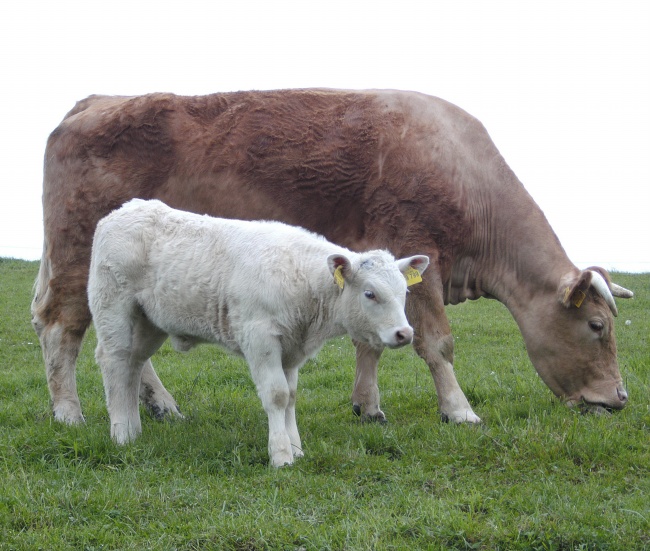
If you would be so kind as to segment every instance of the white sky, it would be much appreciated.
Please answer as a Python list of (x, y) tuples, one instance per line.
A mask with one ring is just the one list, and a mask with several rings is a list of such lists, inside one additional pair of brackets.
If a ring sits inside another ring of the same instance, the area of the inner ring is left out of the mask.
[(0, 256), (40, 259), (42, 236), (42, 158), (47, 137), (75, 102), (90, 94), (137, 94), (159, 91), (194, 94), (239, 90), (304, 87), (389, 88), (414, 90), (445, 98), (480, 119), (507, 161), (545, 213), (572, 260), (581, 268), (596, 264), (619, 271), (650, 271), (650, 4), (645, 0), (590, 1), (452, 0), (441, 1), (331, 0), (323, 1), (259, 0), (220, 1), (114, 0), (103, 2), (67, 0), (23, 0), (0, 5)]

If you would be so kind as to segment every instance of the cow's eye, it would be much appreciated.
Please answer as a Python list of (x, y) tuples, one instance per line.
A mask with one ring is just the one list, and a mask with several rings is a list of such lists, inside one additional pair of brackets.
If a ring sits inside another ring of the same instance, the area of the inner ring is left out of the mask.
[(369, 290), (366, 290), (364, 293), (365, 297), (371, 300), (375, 300), (376, 298), (375, 293)]
[(599, 320), (589, 320), (588, 324), (591, 330), (597, 333), (599, 333), (603, 330), (604, 326), (603, 322)]

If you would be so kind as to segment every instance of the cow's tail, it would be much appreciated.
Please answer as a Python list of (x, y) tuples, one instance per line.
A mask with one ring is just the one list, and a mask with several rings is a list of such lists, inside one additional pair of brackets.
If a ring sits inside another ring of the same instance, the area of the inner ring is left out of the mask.
[(51, 276), (51, 267), (49, 258), (47, 252), (47, 242), (44, 240), (43, 251), (38, 274), (33, 287), (34, 296), (31, 305), (32, 324), (39, 337), (46, 323), (44, 308), (45, 309), (50, 291), (49, 283)]

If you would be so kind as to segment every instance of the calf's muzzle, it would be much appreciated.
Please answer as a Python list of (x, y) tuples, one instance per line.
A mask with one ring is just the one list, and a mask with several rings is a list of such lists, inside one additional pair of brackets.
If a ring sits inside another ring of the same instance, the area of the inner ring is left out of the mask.
[(409, 326), (405, 326), (395, 331), (394, 336), (394, 344), (387, 345), (392, 348), (395, 348), (407, 345), (412, 343), (414, 333), (413, 328)]

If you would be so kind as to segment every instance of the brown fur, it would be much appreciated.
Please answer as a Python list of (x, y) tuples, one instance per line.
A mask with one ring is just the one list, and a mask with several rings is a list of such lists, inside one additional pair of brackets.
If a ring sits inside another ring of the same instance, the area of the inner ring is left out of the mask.
[[(504, 162), (481, 124), (463, 111), (437, 98), (402, 92), (297, 90), (264, 92), (242, 92), (193, 97), (156, 94), (132, 98), (92, 96), (78, 103), (49, 137), (45, 157), (43, 198), (45, 233), (43, 261), (33, 306), (34, 322), (40, 334), (55, 323), (79, 341), (90, 321), (85, 291), (92, 237), (97, 220), (132, 197), (157, 198), (174, 207), (218, 216), (248, 219), (277, 219), (321, 233), (330, 240), (352, 249), (387, 248), (398, 257), (422, 252), (433, 260), (423, 285), (414, 288), (407, 310), (418, 335), (416, 349), (428, 361), (438, 388), (441, 411), (447, 407), (436, 377), (440, 362), (453, 362), (453, 350), (444, 345), (444, 357), (434, 345), (451, 334), (442, 304), (487, 296), (500, 298), (517, 317), (525, 297), (548, 291), (555, 298), (561, 275), (578, 271), (569, 261), (543, 214)], [(608, 356), (590, 368), (620, 380), (615, 357)], [(50, 359), (44, 348), (49, 373), (67, 369)], [(548, 385), (559, 395), (568, 396), (570, 387)], [(538, 338), (521, 327), (527, 342)]]

